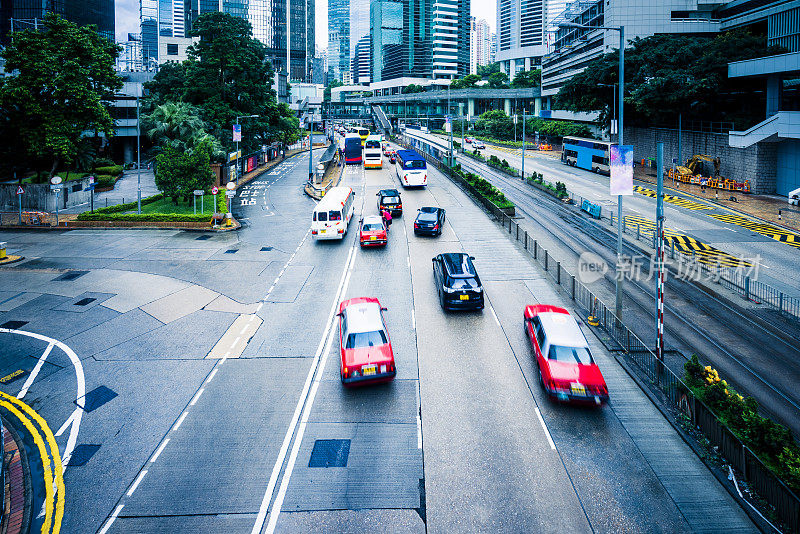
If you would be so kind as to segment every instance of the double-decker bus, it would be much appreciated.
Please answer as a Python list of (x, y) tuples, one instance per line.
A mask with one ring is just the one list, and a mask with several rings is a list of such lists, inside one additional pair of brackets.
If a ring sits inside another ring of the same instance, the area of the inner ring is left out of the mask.
[(427, 164), (425, 159), (418, 153), (412, 150), (398, 150), (396, 154), (396, 163), (395, 167), (398, 178), (403, 186), (410, 187), (427, 185)]
[(382, 160), (381, 135), (369, 135), (365, 142), (363, 154), (365, 168), (382, 168)]
[(616, 143), (585, 138), (573, 137), (563, 137), (563, 149), (561, 160), (565, 164), (581, 168), (602, 174), (610, 175), (610, 146)]
[(362, 147), (364, 146), (367, 138), (370, 134), (370, 133), (369, 129), (365, 128), (356, 128), (356, 133), (360, 136)]
[(344, 139), (344, 147), (343, 147), (345, 162), (347, 164), (362, 164), (362, 147), (360, 135), (353, 133), (348, 133)]

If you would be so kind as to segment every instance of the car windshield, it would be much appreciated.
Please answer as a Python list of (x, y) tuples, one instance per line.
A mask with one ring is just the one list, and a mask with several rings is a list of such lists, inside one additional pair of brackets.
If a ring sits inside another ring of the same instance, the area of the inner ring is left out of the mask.
[(332, 221), (338, 221), (342, 220), (342, 216), (340, 211), (330, 211), (329, 214), (329, 220)]
[(436, 221), (437, 217), (435, 213), (427, 212), (420, 212), (418, 215), (418, 220), (423, 221)]
[(423, 160), (410, 160), (404, 162), (404, 168), (409, 169), (422, 169), (426, 168), (426, 162)]
[(588, 348), (582, 347), (570, 347), (555, 345), (551, 345), (549, 350), (548, 357), (551, 360), (555, 360), (561, 362), (585, 365), (589, 365), (593, 363), (593, 360)]
[(472, 277), (448, 277), (448, 285), (451, 289), (460, 290), (471, 289), (475, 289), (479, 287), (479, 285), (476, 279)]
[(371, 148), (369, 149), (376, 148), (380, 148), (380, 142), (378, 141), (367, 141), (365, 144), (365, 148)]
[(386, 204), (398, 204), (400, 201), (399, 197), (391, 196), (387, 196), (389, 197), (383, 197), (383, 203)]
[(387, 340), (385, 333), (379, 330), (370, 332), (354, 333), (349, 334), (347, 340), (345, 348), (350, 349), (366, 348), (386, 344)]
[(327, 213), (323, 211), (316, 214), (315, 214), (317, 218), (316, 220), (323, 222), (327, 221)]
[(422, 207), (420, 210), (421, 213), (434, 214), (437, 212), (438, 208), (434, 207)]
[(362, 225), (362, 230), (367, 232), (372, 231), (378, 231), (383, 230), (383, 225), (379, 223), (366, 223)]

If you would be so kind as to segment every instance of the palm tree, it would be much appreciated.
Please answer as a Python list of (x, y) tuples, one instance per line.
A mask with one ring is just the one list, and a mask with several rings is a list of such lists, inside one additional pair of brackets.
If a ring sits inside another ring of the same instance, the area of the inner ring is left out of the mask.
[(191, 150), (195, 141), (207, 135), (205, 122), (201, 119), (197, 110), (194, 106), (184, 102), (168, 102), (158, 106), (148, 115), (144, 119), (146, 126), (146, 134), (157, 148), (168, 145), (180, 150)]

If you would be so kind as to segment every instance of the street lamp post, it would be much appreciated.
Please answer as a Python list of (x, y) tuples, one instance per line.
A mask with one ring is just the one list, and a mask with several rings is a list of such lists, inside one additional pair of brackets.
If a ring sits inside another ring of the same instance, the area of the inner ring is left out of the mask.
[[(624, 142), (623, 132), (624, 102), (624, 51), (625, 45), (624, 30), (624, 26), (615, 27), (609, 26), (590, 26), (573, 23), (561, 23), (559, 27), (583, 29), (618, 31), (620, 36), (619, 45), (619, 92), (618, 97), (619, 101), (618, 122), (618, 144), (621, 148)], [(615, 314), (618, 319), (622, 320), (622, 311), (623, 277), (619, 273), (622, 256), (622, 242), (623, 238), (622, 229), (623, 212), (622, 203), (622, 196), (618, 194), (617, 213), (618, 223), (617, 227), (618, 235), (617, 243), (616, 288)]]
[[(141, 170), (140, 147), (140, 98), (137, 90), (136, 98), (137, 112), (137, 214), (141, 214)], [(90, 192), (93, 196), (94, 191)]]
[[(236, 141), (236, 149), (237, 158), (236, 162), (237, 170), (237, 184), (240, 175), (243, 174), (240, 162), (239, 141)], [(261, 116), (257, 114), (252, 115), (244, 116), (236, 116), (236, 125), (240, 125), (240, 137), (241, 135), (241, 129), (240, 120), (244, 118), (257, 118)]]
[(450, 167), (453, 167), (453, 157), (454, 153), (453, 146), (453, 127), (450, 115), (451, 111), (450, 89), (450, 85), (448, 85), (448, 104), (446, 118), (447, 123), (449, 127), (450, 141), (450, 152), (449, 163)]

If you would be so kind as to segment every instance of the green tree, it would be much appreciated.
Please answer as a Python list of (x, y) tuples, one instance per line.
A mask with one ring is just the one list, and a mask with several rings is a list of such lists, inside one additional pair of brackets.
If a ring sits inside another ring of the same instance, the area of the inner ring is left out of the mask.
[(337, 87), (341, 87), (345, 84), (338, 80), (332, 80), (324, 90), (323, 96), (323, 100), (330, 103), (331, 99), (332, 89)]
[(541, 68), (528, 71), (522, 71), (517, 73), (510, 85), (516, 88), (522, 88), (541, 87)]
[(494, 88), (508, 88), (508, 77), (505, 73), (499, 72), (495, 72), (488, 76), (488, 83), (489, 87)]
[[(692, 35), (659, 35), (634, 39), (625, 50), (625, 116), (627, 125), (675, 124), (678, 113), (689, 114), (704, 120), (728, 121), (747, 126), (760, 119), (763, 114), (764, 103), (762, 98), (754, 97), (756, 86), (752, 80), (727, 78), (727, 66), (729, 62), (779, 53), (782, 49), (766, 47), (764, 38), (739, 29), (712, 37)], [(613, 88), (599, 85), (618, 83), (618, 50), (591, 61), (585, 70), (572, 78), (563, 86), (557, 96), (556, 106), (575, 111), (601, 111), (598, 122), (607, 125), (613, 102)]]
[(450, 85), (451, 89), (462, 89), (475, 87), (477, 83), (483, 79), (480, 76), (471, 74), (460, 79), (456, 79), (452, 81)]
[(483, 79), (487, 79), (492, 74), (501, 72), (500, 65), (499, 61), (488, 65), (483, 66), (481, 65), (477, 66), (477, 75), (481, 76)]
[(53, 175), (61, 164), (70, 165), (82, 150), (81, 143), (86, 132), (98, 131), (109, 137), (114, 136), (114, 124), (108, 109), (112, 97), (122, 86), (122, 81), (113, 68), (121, 48), (96, 32), (94, 25), (81, 27), (49, 12), (40, 31), (30, 30), (15, 32), (13, 40), (3, 52), (6, 72), (16, 71), (18, 75), (8, 78), (0, 89), (0, 106), (6, 119), (1, 125), (10, 129), (19, 140), (29, 158), (49, 164), (49, 177)]
[(214, 180), (214, 175), (210, 168), (212, 145), (210, 139), (204, 139), (188, 150), (180, 150), (170, 145), (166, 145), (163, 150), (156, 158), (156, 168), (155, 179), (157, 187), (176, 204), (181, 197), (185, 199), (196, 189), (206, 189), (211, 186)]
[(423, 92), (425, 88), (420, 85), (416, 84), (410, 84), (404, 88), (403, 89), (403, 94), (409, 94)]
[(186, 78), (187, 68), (185, 62), (167, 62), (160, 66), (157, 75), (150, 81), (145, 84), (146, 95), (142, 100), (142, 107), (144, 112), (149, 112), (157, 106), (166, 102), (177, 102), (183, 99), (186, 89)]

